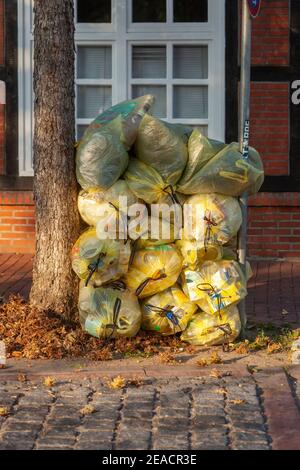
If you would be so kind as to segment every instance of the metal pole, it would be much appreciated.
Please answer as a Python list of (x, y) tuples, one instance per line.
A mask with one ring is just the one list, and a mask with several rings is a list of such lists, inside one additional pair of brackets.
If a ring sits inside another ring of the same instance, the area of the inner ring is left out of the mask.
[[(251, 62), (251, 18), (247, 0), (242, 0), (242, 19), (241, 42), (241, 58), (240, 62), (241, 68), (240, 89), (239, 100), (239, 148), (244, 159), (248, 159), (249, 149), (250, 97), (250, 84)], [(243, 268), (245, 275), (246, 273), (246, 259), (247, 237), (247, 194), (245, 193), (240, 198), (240, 203), (242, 211), (243, 220), (241, 228), (238, 234), (238, 253), (239, 261)], [(246, 314), (245, 299), (239, 305), (239, 310), (242, 327), (242, 335), (244, 334), (247, 322), (247, 316)]]

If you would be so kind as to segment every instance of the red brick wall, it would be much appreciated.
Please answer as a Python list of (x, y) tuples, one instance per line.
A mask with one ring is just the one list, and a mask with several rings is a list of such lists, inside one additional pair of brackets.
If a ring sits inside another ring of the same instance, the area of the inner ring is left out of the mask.
[(35, 238), (34, 233), (35, 229), (34, 206), (31, 192), (10, 191), (8, 192), (0, 192), (0, 252), (5, 253), (34, 253)]
[(252, 65), (288, 65), (289, 61), (289, 0), (263, 0), (260, 13), (253, 23), (253, 36), (252, 41), (253, 45), (252, 54)]
[(261, 193), (249, 199), (248, 230), (248, 250), (250, 256), (287, 258), (290, 257), (300, 257), (300, 193)]
[(289, 83), (276, 83), (256, 82), (251, 85), (251, 145), (259, 151), (263, 159), (265, 171), (266, 175), (287, 175), (289, 172)]

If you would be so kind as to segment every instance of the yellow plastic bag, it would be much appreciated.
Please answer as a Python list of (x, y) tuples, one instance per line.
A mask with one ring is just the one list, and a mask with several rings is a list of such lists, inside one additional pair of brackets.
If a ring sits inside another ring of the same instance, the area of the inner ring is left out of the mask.
[(183, 135), (178, 126), (165, 123), (146, 113), (139, 127), (137, 137), (134, 148), (136, 156), (139, 160), (155, 169), (161, 176), (167, 185), (175, 185), (181, 176), (187, 162), (188, 155), (186, 142), (184, 142)]
[(84, 330), (93, 336), (101, 338), (131, 337), (136, 335), (140, 328), (141, 324), (141, 310), (136, 296), (128, 291), (121, 291), (110, 288), (96, 288), (89, 286), (80, 288), (78, 305), (81, 324)]
[(172, 185), (168, 184), (156, 170), (152, 167), (135, 158), (131, 158), (124, 177), (127, 182), (130, 189), (136, 196), (138, 198), (149, 204), (156, 203), (164, 195), (170, 196), (176, 202), (174, 198), (175, 190)]
[(129, 237), (134, 241), (134, 249), (142, 249), (149, 246), (156, 246), (169, 244), (174, 242), (176, 234), (174, 226), (167, 221), (161, 218), (149, 217), (147, 216), (142, 218), (142, 219), (138, 225), (134, 225), (133, 229), (131, 231), (131, 222), (129, 223), (128, 232)]
[(136, 99), (120, 103), (108, 109), (97, 117), (88, 127), (84, 135), (77, 148), (76, 157), (76, 171), (77, 179), (82, 188), (87, 189), (98, 187), (103, 190), (110, 188), (118, 179), (125, 170), (128, 164), (128, 156), (127, 151), (133, 144), (136, 138), (139, 125), (146, 111), (148, 111), (154, 100), (153, 96), (147, 95)]
[(136, 252), (128, 272), (124, 279), (127, 287), (135, 292), (138, 297), (143, 298), (162, 291), (175, 284), (182, 268), (182, 258), (179, 252), (174, 245), (170, 244), (171, 245), (152, 246)]
[(224, 245), (226, 243), (236, 235), (242, 223), (242, 214), (238, 199), (220, 194), (201, 194), (195, 195), (187, 199), (184, 205), (184, 216), (185, 214), (184, 226), (185, 238), (195, 239), (203, 242), (203, 246), (210, 244)]
[(188, 196), (176, 192), (170, 193), (164, 192), (158, 199), (155, 204), (151, 204), (151, 214), (155, 217), (160, 217), (164, 219), (174, 225), (177, 234), (176, 238), (181, 238), (181, 231), (183, 224), (184, 219), (183, 214), (184, 203)]
[(142, 315), (142, 329), (156, 332), (165, 335), (171, 335), (184, 330), (194, 314), (197, 310), (197, 306), (189, 300), (179, 287), (175, 285), (175, 286), (169, 288), (144, 300), (141, 305)]
[(227, 260), (219, 261), (206, 261), (199, 270), (195, 271), (188, 269), (184, 270), (184, 291), (190, 299), (198, 304), (202, 310), (208, 313), (217, 313), (229, 306), (237, 303), (245, 297), (247, 293), (246, 284), (246, 280), (243, 274), (240, 266), (238, 262)]
[(109, 190), (102, 191), (96, 188), (88, 190), (81, 190), (78, 197), (78, 210), (83, 220), (90, 226), (97, 226), (99, 221), (103, 226), (110, 225), (116, 225), (120, 215), (124, 214), (126, 221), (127, 219), (127, 208), (138, 202), (137, 197), (133, 194), (124, 180), (119, 180), (108, 189)]
[(127, 272), (131, 254), (131, 250), (130, 241), (106, 240), (101, 240), (97, 237), (96, 228), (90, 228), (82, 233), (73, 247), (71, 255), (72, 259), (72, 268), (81, 280), (85, 280), (87, 285), (89, 284), (99, 286), (111, 280), (118, 279)]
[(210, 139), (201, 133), (199, 129), (194, 129), (189, 139), (188, 144), (188, 161), (186, 167), (182, 176), (180, 180), (180, 187), (184, 188), (195, 175), (221, 150), (227, 145), (222, 142)]
[(186, 194), (202, 194), (217, 193), (232, 196), (241, 196), (243, 193), (254, 194), (258, 192), (263, 182), (264, 178), (263, 164), (258, 153), (254, 148), (250, 147), (248, 159), (243, 159), (241, 152), (239, 150), (239, 145), (234, 142), (226, 146), (217, 153), (211, 158), (197, 171), (187, 180), (177, 182), (177, 191)]
[(203, 262), (210, 260), (216, 261), (221, 259), (223, 254), (223, 247), (220, 245), (207, 243), (204, 247), (203, 241), (193, 240), (187, 240), (184, 238), (181, 239), (176, 241), (176, 246), (180, 251), (183, 257), (184, 262), (183, 266), (195, 270), (200, 267)]
[(195, 346), (212, 346), (224, 344), (227, 344), (234, 341), (239, 336), (241, 329), (241, 324), (238, 309), (236, 306), (232, 306), (220, 311), (220, 316), (216, 316), (209, 313), (201, 312), (194, 315), (187, 328), (181, 335), (181, 340), (189, 343)]

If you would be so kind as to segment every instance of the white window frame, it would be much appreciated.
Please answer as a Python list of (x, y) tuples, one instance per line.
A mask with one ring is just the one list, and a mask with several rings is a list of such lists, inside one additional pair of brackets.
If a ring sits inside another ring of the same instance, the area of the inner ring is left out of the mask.
[[(167, 82), (167, 120), (171, 122), (184, 122), (194, 125), (208, 125), (208, 135), (215, 139), (224, 140), (225, 134), (225, 0), (208, 0), (208, 22), (198, 23), (172, 23), (173, 0), (167, 0), (167, 23), (134, 23), (130, 21), (132, 9), (132, 0), (117, 0), (112, 0), (112, 22), (104, 24), (76, 23), (75, 40), (76, 45), (90, 45), (95, 46), (108, 45), (112, 46), (112, 80), (108, 79), (101, 80), (79, 79), (75, 77), (76, 91), (78, 85), (99, 85), (103, 84), (112, 86), (112, 104), (117, 103), (131, 97), (131, 85), (135, 82), (141, 85), (142, 79), (132, 79), (130, 75), (131, 49), (133, 45), (163, 44), (167, 46), (167, 54), (172, 54), (172, 45), (208, 45), (208, 80), (202, 79), (197, 80), (177, 79), (172, 79), (173, 84), (208, 84), (208, 119), (173, 119), (171, 106), (172, 100), (172, 85), (167, 79), (149, 79), (148, 83), (152, 85)], [(33, 68), (33, 33), (32, 8), (33, 0), (18, 0), (18, 51), (19, 69), (18, 73), (19, 109), (19, 176), (32, 176), (33, 98), (32, 84)], [(76, 125), (87, 125), (92, 119), (77, 119), (77, 104), (76, 107)], [(75, 1), (75, 18), (77, 18), (76, 3)], [(170, 77), (169, 69), (166, 77)], [(126, 1), (127, 7), (123, 8)]]
[(18, 0), (18, 141), (18, 150), (19, 176), (33, 176), (32, 160), (33, 150), (33, 33), (32, 0)]
[[(156, 41), (148, 41), (146, 42), (141, 40), (139, 41), (128, 41), (128, 98), (132, 98), (132, 85), (161, 85), (166, 86), (167, 114), (163, 119), (167, 120), (168, 122), (179, 123), (194, 125), (209, 125), (209, 118), (206, 119), (202, 118), (195, 119), (191, 118), (173, 118), (173, 85), (204, 85), (208, 86), (209, 95), (208, 98), (208, 103), (209, 105), (212, 98), (213, 90), (211, 90), (209, 78), (205, 79), (177, 79), (173, 78), (173, 46), (179, 45), (182, 46), (208, 46), (208, 65), (212, 63), (210, 51), (211, 47), (211, 41), (186, 41), (182, 40)], [(166, 78), (161, 78), (157, 79), (153, 78), (131, 78), (132, 62), (132, 47), (140, 45), (157, 45), (166, 46), (167, 66), (167, 71)], [(208, 78), (210, 75), (210, 69), (208, 66)], [(208, 109), (208, 117), (210, 114), (210, 109)]]

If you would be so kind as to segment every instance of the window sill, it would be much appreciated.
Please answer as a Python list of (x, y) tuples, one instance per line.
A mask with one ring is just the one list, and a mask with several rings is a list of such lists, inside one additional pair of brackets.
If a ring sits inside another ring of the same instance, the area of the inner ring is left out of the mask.
[(7, 190), (8, 191), (32, 191), (33, 189), (33, 177), (14, 176), (0, 175), (0, 190), (3, 191)]

